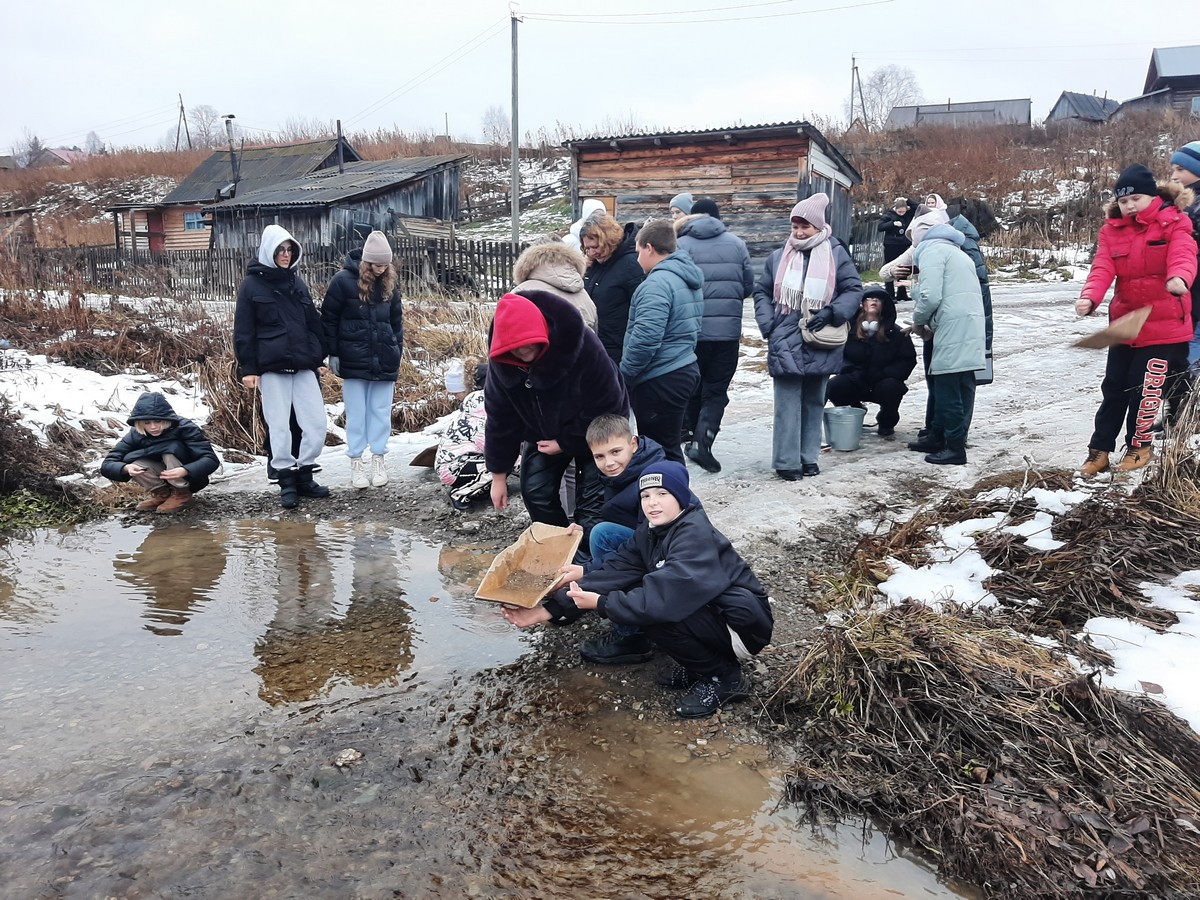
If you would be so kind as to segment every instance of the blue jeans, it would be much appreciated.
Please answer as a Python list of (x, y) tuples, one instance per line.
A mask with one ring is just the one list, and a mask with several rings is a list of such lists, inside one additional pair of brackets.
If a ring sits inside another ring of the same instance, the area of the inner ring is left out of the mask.
[(822, 419), (829, 375), (782, 375), (773, 377), (774, 397), (773, 445), (772, 467), (776, 470), (800, 470), (803, 464), (816, 464), (819, 458), (822, 434)]
[(1195, 328), (1194, 335), (1188, 346), (1188, 367), (1190, 372), (1195, 373), (1200, 373), (1200, 322), (1197, 322)]
[[(593, 526), (590, 536), (590, 549), (592, 560), (588, 570), (593, 571), (601, 567), (606, 559), (634, 535), (634, 530), (622, 525), (602, 521)], [(611, 626), (613, 637), (622, 638), (640, 634), (642, 630), (636, 626), (622, 625), (612, 621)]]
[(387, 446), (391, 431), (391, 415), (395, 383), (390, 381), (374, 381), (363, 379), (346, 379), (343, 384), (343, 394), (346, 416), (347, 456), (359, 459), (369, 446), (373, 454), (382, 455), (387, 454)]

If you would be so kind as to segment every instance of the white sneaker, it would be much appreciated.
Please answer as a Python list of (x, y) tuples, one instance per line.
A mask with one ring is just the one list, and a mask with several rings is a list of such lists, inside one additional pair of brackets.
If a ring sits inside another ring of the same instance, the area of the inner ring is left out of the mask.
[(360, 489), (365, 489), (370, 486), (365, 463), (360, 456), (359, 458), (351, 458), (351, 483), (353, 488)]
[(374, 454), (371, 462), (370, 483), (371, 487), (381, 487), (387, 484), (389, 480), (385, 466), (386, 458), (384, 455)]

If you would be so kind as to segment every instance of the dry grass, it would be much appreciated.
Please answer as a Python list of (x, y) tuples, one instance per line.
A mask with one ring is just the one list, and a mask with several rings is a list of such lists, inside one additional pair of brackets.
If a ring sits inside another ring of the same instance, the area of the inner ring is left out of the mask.
[[(0, 194), (11, 194), (8, 205), (17, 207), (31, 205), (47, 191), (48, 185), (74, 183), (97, 183), (110, 180), (127, 180), (159, 175), (181, 180), (193, 171), (212, 151), (200, 150), (174, 152), (133, 149), (105, 155), (94, 156), (69, 167), (51, 167), (0, 172)], [(106, 237), (111, 241), (111, 224)]]
[[(1054, 537), (1067, 543), (1061, 550), (1036, 553), (1012, 537), (991, 536), (978, 543), (989, 564), (1002, 570), (988, 585), (1002, 604), (990, 617), (957, 609), (939, 613), (915, 603), (883, 610), (868, 609), (877, 584), (888, 576), (888, 556), (919, 566), (927, 560), (926, 546), (934, 527), (1003, 511), (1019, 520), (1035, 509), (1022, 495), (1027, 487), (1069, 488), (1070, 473), (1013, 472), (995, 476), (920, 512), (888, 533), (861, 539), (841, 573), (828, 579), (823, 605), (845, 611), (840, 625), (826, 627), (767, 703), (779, 725), (795, 729), (798, 758), (789, 783), (790, 796), (815, 814), (822, 809), (868, 815), (937, 858), (942, 875), (980, 885), (986, 897), (1074, 897), (1094, 888), (1102, 896), (1196, 896), (1200, 889), (1200, 740), (1187, 724), (1150, 699), (1111, 691), (1074, 672), (1063, 656), (1032, 643), (1019, 630), (1053, 632), (1075, 653), (1103, 666), (1108, 659), (1070, 636), (1095, 615), (1129, 616), (1155, 628), (1173, 623), (1174, 615), (1144, 603), (1136, 585), (1149, 576), (1167, 577), (1200, 564), (1200, 490), (1197, 486), (1197, 411), (1193, 402), (1180, 413), (1168, 450), (1131, 496), (1115, 491), (1098, 496), (1055, 521)], [(1016, 499), (982, 502), (971, 499), (998, 486), (1017, 488)]]

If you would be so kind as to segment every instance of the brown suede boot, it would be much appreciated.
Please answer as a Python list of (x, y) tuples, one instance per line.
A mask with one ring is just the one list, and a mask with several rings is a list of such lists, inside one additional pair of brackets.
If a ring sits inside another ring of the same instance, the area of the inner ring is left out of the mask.
[(1080, 467), (1080, 471), (1083, 477), (1092, 477), (1108, 469), (1110, 464), (1109, 453), (1105, 451), (1089, 448), (1087, 458), (1084, 464)]
[(193, 495), (189, 488), (184, 488), (172, 487), (170, 497), (156, 509), (156, 513), (168, 513), (176, 511), (190, 503)]
[(1153, 450), (1151, 445), (1136, 448), (1132, 447), (1128, 448), (1117, 468), (1120, 472), (1130, 472), (1143, 468), (1153, 458)]
[(149, 493), (145, 499), (137, 504), (135, 508), (138, 511), (151, 511), (155, 510), (166, 501), (171, 495), (172, 488), (166, 484), (161, 487), (155, 489)]

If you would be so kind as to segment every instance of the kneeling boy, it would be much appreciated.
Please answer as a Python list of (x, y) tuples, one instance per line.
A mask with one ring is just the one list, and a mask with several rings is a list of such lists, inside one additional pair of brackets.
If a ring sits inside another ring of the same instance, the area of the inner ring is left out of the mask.
[(675, 711), (683, 718), (709, 717), (725, 704), (748, 697), (751, 683), (741, 670), (741, 662), (762, 650), (770, 640), (774, 622), (764, 588), (728, 539), (712, 526), (702, 508), (692, 502), (687, 469), (679, 463), (666, 461), (647, 466), (638, 482), (644, 518), (631, 539), (607, 558), (603, 565), (550, 596), (544, 605), (527, 610), (505, 609), (504, 617), (519, 628), (547, 621), (563, 624), (576, 620), (585, 610), (594, 609), (617, 624), (640, 627), (677, 664), (656, 679), (664, 688), (687, 689)]

